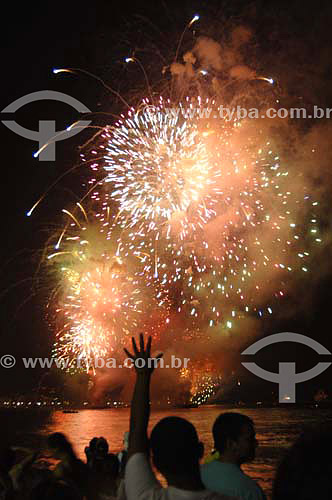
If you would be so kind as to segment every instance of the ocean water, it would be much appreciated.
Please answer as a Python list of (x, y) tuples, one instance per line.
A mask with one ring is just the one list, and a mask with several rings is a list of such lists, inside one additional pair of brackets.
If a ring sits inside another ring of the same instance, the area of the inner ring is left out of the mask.
[[(29, 446), (37, 449), (43, 449), (45, 445), (45, 438), (49, 433), (60, 431), (67, 435), (73, 444), (78, 455), (85, 460), (84, 448), (93, 436), (103, 436), (108, 440), (111, 452), (117, 452), (121, 450), (123, 433), (128, 430), (129, 422), (129, 409), (85, 409), (73, 414), (66, 414), (61, 411), (33, 410), (0, 410), (0, 435), (2, 442), (9, 442), (13, 445)], [(266, 493), (270, 496), (274, 474), (277, 465), (284, 452), (307, 425), (318, 424), (327, 420), (332, 420), (332, 410), (310, 409), (299, 409), (286, 406), (283, 408), (233, 409), (249, 416), (254, 420), (259, 444), (256, 455), (256, 459), (243, 467), (250, 476), (257, 480)], [(205, 447), (206, 455), (210, 452), (213, 446), (211, 430), (215, 418), (223, 411), (232, 411), (232, 408), (224, 408), (220, 406), (206, 406), (198, 408), (189, 409), (151, 410), (150, 428), (160, 419), (169, 415), (177, 415), (188, 419), (194, 424)]]

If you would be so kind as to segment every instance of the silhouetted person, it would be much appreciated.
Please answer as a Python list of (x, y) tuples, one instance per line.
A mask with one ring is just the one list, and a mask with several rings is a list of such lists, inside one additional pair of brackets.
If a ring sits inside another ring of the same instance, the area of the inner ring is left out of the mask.
[(273, 492), (272, 496), (273, 500), (332, 500), (332, 426), (330, 424), (316, 429), (311, 429), (303, 433), (288, 451), (278, 467), (273, 486)]
[(36, 484), (42, 479), (41, 471), (34, 469), (33, 465), (36, 460), (39, 456), (39, 453), (28, 449), (19, 447), (15, 447), (14, 451), (22, 452), (26, 455), (21, 460), (17, 461), (10, 471), (10, 475), (13, 483), (14, 490), (19, 497), (24, 496), (26, 492), (31, 490), (34, 484)]
[(145, 360), (145, 366), (141, 368), (136, 367), (136, 380), (131, 408), (128, 459), (125, 472), (125, 487), (127, 500), (195, 500), (224, 500), (226, 496), (206, 490), (202, 482), (200, 475), (199, 461), (203, 454), (203, 445), (199, 440), (194, 426), (186, 420), (178, 417), (167, 417), (158, 422), (151, 432), (150, 445), (154, 465), (166, 477), (168, 488), (162, 488), (152, 471), (149, 459), (149, 443), (147, 435), (150, 408), (149, 397), (150, 381), (153, 370), (153, 361), (150, 357), (151, 343), (150, 336), (145, 348), (143, 336), (141, 333), (138, 349), (134, 339), (132, 340), (134, 355), (125, 350), (128, 357), (135, 360), (140, 358)]
[(117, 495), (119, 472), (119, 462), (117, 458), (114, 454), (108, 454), (102, 462), (101, 471), (98, 473), (99, 479), (97, 483), (98, 493), (98, 500), (109, 499), (113, 498), (116, 499)]
[(89, 446), (85, 447), (85, 449), (84, 451), (87, 459), (87, 463), (90, 467), (91, 466), (95, 455), (96, 448), (96, 444), (99, 438), (95, 437), (91, 439), (89, 443)]
[(212, 429), (214, 441), (214, 446), (218, 453), (218, 458), (201, 466), (201, 473), (203, 482), (207, 488), (225, 494), (245, 500), (261, 500), (266, 497), (258, 484), (241, 470), (241, 465), (254, 459), (255, 457), (255, 451), (258, 444), (255, 435), (255, 431), (253, 421), (248, 417), (239, 413), (234, 413), (230, 412), (221, 414), (216, 420)]
[(102, 437), (98, 438), (95, 446), (94, 461), (97, 462), (102, 462), (107, 457), (109, 449), (109, 447), (108, 443), (106, 439)]
[(119, 471), (119, 462), (116, 454), (108, 453), (109, 447), (106, 439), (102, 437), (99, 438), (94, 438), (89, 456), (89, 468), (90, 472), (89, 477), (89, 499), (96, 499), (100, 500), (108, 497), (115, 499), (118, 485)]
[(76, 487), (80, 493), (84, 495), (86, 493), (88, 485), (88, 467), (80, 460), (76, 456), (71, 444), (62, 433), (57, 432), (50, 435), (47, 440), (48, 448), (54, 458), (60, 461), (54, 471), (55, 478), (63, 480), (67, 483)]

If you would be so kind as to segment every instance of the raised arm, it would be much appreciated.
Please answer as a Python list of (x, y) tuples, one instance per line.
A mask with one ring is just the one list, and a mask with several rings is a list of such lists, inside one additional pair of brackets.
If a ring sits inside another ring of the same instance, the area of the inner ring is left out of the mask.
[[(128, 458), (132, 455), (139, 452), (148, 453), (148, 443), (147, 430), (150, 412), (150, 385), (151, 377), (154, 367), (163, 354), (159, 354), (156, 358), (151, 358), (151, 337), (149, 337), (145, 348), (143, 334), (139, 335), (139, 350), (134, 338), (132, 338), (132, 345), (134, 353), (132, 354), (125, 349), (127, 356), (133, 360), (136, 373), (136, 379), (131, 406), (130, 425), (129, 437)], [(137, 367), (143, 365), (143, 359), (145, 364), (141, 368)], [(139, 359), (138, 363), (135, 362)]]

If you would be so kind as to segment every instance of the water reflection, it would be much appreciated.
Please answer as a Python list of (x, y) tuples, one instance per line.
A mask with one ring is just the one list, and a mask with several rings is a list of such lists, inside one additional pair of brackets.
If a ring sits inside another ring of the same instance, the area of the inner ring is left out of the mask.
[[(84, 448), (93, 436), (103, 436), (108, 440), (111, 451), (116, 452), (121, 451), (123, 434), (129, 427), (129, 409), (112, 409), (98, 410), (86, 409), (70, 414), (59, 411), (39, 413), (29, 410), (19, 410), (0, 412), (0, 428), (3, 439), (10, 436), (11, 443), (36, 447), (43, 447), (43, 437), (52, 432), (60, 431), (66, 434), (73, 444), (78, 455), (84, 459)], [(259, 446), (256, 459), (253, 463), (244, 466), (244, 470), (259, 482), (265, 492), (270, 493), (275, 468), (284, 449), (290, 445), (306, 425), (328, 420), (332, 420), (331, 412), (327, 410), (293, 409), (288, 407), (268, 409), (263, 408), (234, 410), (245, 414), (252, 418), (255, 422)], [(188, 419), (194, 424), (205, 447), (206, 454), (210, 452), (213, 446), (211, 430), (215, 418), (223, 411), (223, 407), (209, 406), (196, 409), (173, 409), (169, 411), (151, 411), (150, 428), (161, 418), (170, 415), (181, 416)]]

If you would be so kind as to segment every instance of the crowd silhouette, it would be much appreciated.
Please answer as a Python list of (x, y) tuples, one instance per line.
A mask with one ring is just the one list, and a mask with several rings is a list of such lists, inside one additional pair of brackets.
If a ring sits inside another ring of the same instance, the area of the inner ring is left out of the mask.
[[(124, 434), (122, 451), (116, 455), (109, 451), (109, 445), (104, 437), (94, 437), (85, 448), (85, 463), (77, 457), (69, 440), (60, 431), (49, 435), (43, 453), (4, 445), (0, 449), (0, 500), (164, 500), (265, 500), (265, 495), (259, 485), (242, 470), (241, 466), (255, 458), (255, 452), (258, 442), (256, 438), (254, 422), (248, 417), (240, 413), (228, 412), (219, 415), (212, 428), (214, 451), (204, 460), (204, 447), (194, 426), (188, 420), (173, 416), (163, 418), (154, 426), (149, 437), (147, 431), (150, 412), (149, 390), (155, 363), (146, 362), (151, 358), (151, 338), (145, 343), (142, 333), (138, 341), (132, 340), (133, 352), (125, 351), (133, 360), (144, 359), (145, 363), (138, 364), (131, 408), (129, 431)], [(285, 454), (277, 469), (273, 485), (272, 500), (332, 500), (332, 428), (328, 425), (305, 431)], [(35, 466), (42, 455), (52, 459), (55, 465), (51, 468)], [(166, 479), (167, 487), (163, 487), (157, 479), (156, 470)], [(154, 359), (161, 359), (161, 354)]]

